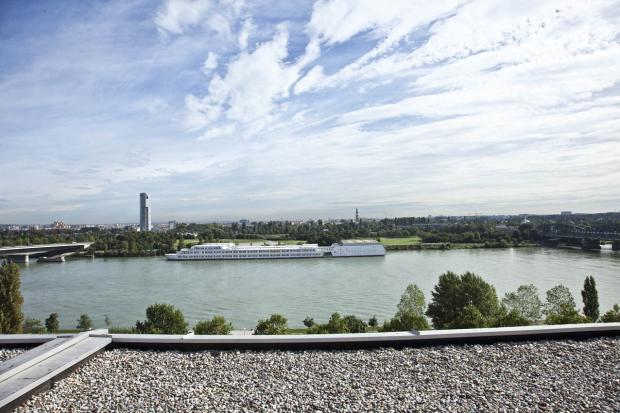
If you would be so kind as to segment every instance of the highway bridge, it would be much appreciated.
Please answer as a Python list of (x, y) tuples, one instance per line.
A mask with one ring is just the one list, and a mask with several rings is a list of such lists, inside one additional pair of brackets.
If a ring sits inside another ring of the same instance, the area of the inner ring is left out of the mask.
[(14, 262), (23, 263), (29, 262), (30, 257), (34, 258), (45, 257), (50, 258), (68, 255), (87, 249), (92, 243), (86, 242), (88, 243), (61, 243), (37, 245), (0, 247), (0, 259), (6, 259)]

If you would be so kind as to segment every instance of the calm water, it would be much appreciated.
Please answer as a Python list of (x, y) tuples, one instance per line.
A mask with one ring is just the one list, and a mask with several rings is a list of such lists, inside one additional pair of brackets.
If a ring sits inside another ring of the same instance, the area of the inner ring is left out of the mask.
[(84, 312), (90, 315), (96, 327), (104, 327), (104, 314), (108, 314), (114, 325), (128, 326), (143, 318), (147, 305), (156, 302), (171, 303), (180, 307), (191, 324), (219, 313), (234, 323), (234, 328), (252, 328), (259, 319), (276, 312), (288, 317), (290, 326), (302, 326), (302, 320), (309, 315), (324, 322), (333, 311), (357, 315), (367, 319), (374, 314), (381, 320), (393, 315), (400, 296), (408, 283), (415, 283), (423, 289), (428, 301), (431, 290), (442, 272), (449, 270), (457, 272), (474, 271), (495, 286), (500, 297), (522, 284), (533, 283), (538, 287), (542, 300), (547, 289), (562, 282), (570, 288), (577, 302), (581, 306), (580, 292), (586, 274), (595, 276), (600, 296), (601, 312), (607, 311), (615, 301), (620, 303), (620, 253), (608, 251), (599, 253), (539, 248), (393, 252), (384, 257), (340, 258), (289, 260), (167, 262), (161, 258), (132, 258), (84, 259), (58, 264), (44, 264), (32, 263), (22, 268), (22, 283), (25, 316), (44, 319), (52, 312), (59, 312), (62, 327), (73, 328), (80, 313)]

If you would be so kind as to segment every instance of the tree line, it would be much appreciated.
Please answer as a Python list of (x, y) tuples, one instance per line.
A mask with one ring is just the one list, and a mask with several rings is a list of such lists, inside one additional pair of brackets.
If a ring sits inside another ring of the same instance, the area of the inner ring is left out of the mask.
[[(366, 321), (354, 315), (332, 314), (326, 324), (316, 323), (311, 316), (303, 320), (307, 334), (362, 333), (370, 330), (386, 332), (393, 331), (425, 330), (430, 328), (429, 318), (434, 329), (449, 329), (524, 326), (543, 323), (548, 324), (566, 324), (592, 322), (620, 322), (620, 307), (616, 304), (601, 317), (599, 311), (598, 293), (595, 280), (592, 276), (586, 277), (581, 293), (583, 304), (582, 312), (578, 311), (576, 303), (569, 289), (561, 284), (546, 291), (546, 299), (544, 303), (540, 300), (537, 289), (533, 284), (519, 286), (516, 291), (508, 293), (500, 300), (494, 287), (476, 274), (469, 272), (459, 275), (449, 271), (441, 275), (431, 294), (431, 300), (428, 306), (423, 292), (416, 284), (410, 284), (404, 291), (397, 306), (395, 316), (380, 324), (375, 316)], [(24, 319), (22, 311), (23, 298), (20, 291), (20, 278), (19, 265), (4, 262), (0, 268), (0, 333), (30, 333), (57, 332), (59, 328), (59, 315), (53, 312), (43, 323), (36, 319)], [(186, 334), (189, 330), (189, 324), (185, 319), (181, 310), (170, 304), (156, 303), (146, 308), (146, 319), (128, 328), (112, 328), (112, 324), (107, 314), (104, 321), (111, 332), (119, 332), (145, 334)], [(234, 326), (222, 316), (216, 315), (210, 319), (198, 322), (193, 328), (194, 334), (229, 334)], [(280, 314), (272, 314), (267, 318), (259, 320), (253, 334), (284, 334), (289, 330), (287, 318)], [(81, 314), (77, 320), (76, 329), (84, 331), (92, 328), (93, 324), (88, 314)]]

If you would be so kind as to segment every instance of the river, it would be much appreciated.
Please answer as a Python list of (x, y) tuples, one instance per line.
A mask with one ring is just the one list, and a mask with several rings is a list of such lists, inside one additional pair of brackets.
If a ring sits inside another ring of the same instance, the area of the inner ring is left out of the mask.
[(104, 314), (108, 315), (113, 325), (128, 326), (145, 317), (145, 307), (156, 302), (170, 303), (180, 308), (192, 326), (199, 320), (218, 314), (231, 321), (236, 329), (253, 328), (258, 320), (272, 313), (280, 313), (288, 317), (290, 327), (300, 327), (306, 315), (324, 323), (332, 312), (356, 315), (366, 319), (375, 314), (380, 321), (393, 316), (400, 296), (408, 283), (415, 283), (424, 291), (427, 301), (439, 275), (448, 270), (460, 273), (469, 270), (481, 275), (496, 288), (499, 297), (523, 284), (531, 283), (537, 286), (542, 301), (548, 288), (561, 283), (569, 287), (580, 309), (582, 305), (580, 293), (586, 275), (593, 275), (597, 283), (602, 315), (615, 303), (620, 303), (620, 253), (607, 250), (596, 252), (543, 248), (517, 248), (513, 249), (485, 249), (390, 252), (384, 257), (336, 258), (289, 260), (167, 262), (162, 257), (77, 259), (60, 264), (48, 263), (33, 263), (22, 266), (22, 288), (25, 316), (43, 320), (52, 312), (59, 312), (61, 328), (73, 328), (80, 313), (88, 313), (96, 327), (104, 327)]

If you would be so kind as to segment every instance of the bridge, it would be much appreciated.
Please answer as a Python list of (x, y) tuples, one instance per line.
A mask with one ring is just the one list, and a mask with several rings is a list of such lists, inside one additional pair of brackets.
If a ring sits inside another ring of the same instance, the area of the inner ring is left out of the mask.
[(580, 226), (573, 224), (564, 224), (560, 225), (548, 226), (543, 227), (542, 236), (550, 240), (570, 242), (580, 242), (584, 249), (600, 249), (600, 241), (612, 241), (612, 250), (620, 251), (620, 232), (610, 231), (602, 231), (587, 227)]
[(66, 256), (86, 249), (93, 243), (88, 242), (84, 243), (61, 243), (37, 245), (0, 247), (0, 259), (4, 258), (14, 262), (23, 263), (28, 263), (30, 257), (34, 258), (45, 257), (49, 258)]

